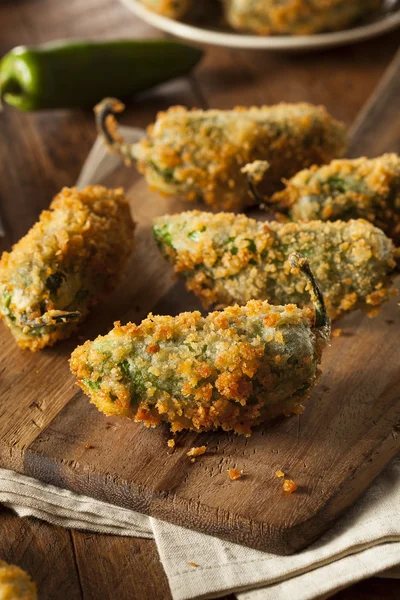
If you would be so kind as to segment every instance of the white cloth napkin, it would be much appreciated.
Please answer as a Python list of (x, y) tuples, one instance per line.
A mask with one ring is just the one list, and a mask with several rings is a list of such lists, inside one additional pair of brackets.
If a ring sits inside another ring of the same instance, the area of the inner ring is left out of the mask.
[[(214, 598), (235, 591), (239, 600), (308, 600), (328, 597), (338, 590), (364, 578), (383, 572), (382, 576), (400, 577), (400, 460), (396, 458), (359, 502), (323, 537), (307, 549), (295, 555), (283, 557), (250, 549), (147, 517), (140, 514), (45, 484), (14, 472), (0, 469), (0, 503), (12, 508), (21, 516), (33, 516), (64, 527), (83, 529), (101, 533), (141, 537), (154, 537), (167, 575), (174, 600), (184, 600), (192, 598)], [(119, 165), (118, 156), (107, 154), (101, 141), (97, 140), (83, 168), (77, 183), (78, 187), (98, 183)], [(134, 142), (144, 134), (142, 130), (124, 127), (120, 130), (127, 141)], [(397, 570), (387, 570), (397, 565)]]

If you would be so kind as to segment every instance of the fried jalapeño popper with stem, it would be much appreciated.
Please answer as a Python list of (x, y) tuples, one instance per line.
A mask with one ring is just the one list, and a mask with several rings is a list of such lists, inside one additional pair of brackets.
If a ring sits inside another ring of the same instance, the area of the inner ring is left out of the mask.
[(242, 169), (248, 176), (250, 192), (258, 203), (264, 202), (268, 209), (284, 213), (293, 221), (318, 219), (324, 221), (346, 220), (361, 218), (366, 219), (381, 229), (400, 245), (400, 158), (395, 152), (370, 159), (365, 158), (333, 160), (330, 164), (319, 167), (315, 165), (298, 173), (288, 180), (284, 181), (285, 185), (284, 189), (274, 194), (270, 199), (262, 198), (256, 187), (263, 177), (268, 168), (266, 161), (258, 161)]
[(75, 188), (64, 188), (53, 200), (48, 210), (42, 212), (39, 219), (25, 236), (15, 244), (10, 252), (3, 252), (0, 263), (0, 316), (10, 330), (19, 346), (35, 351), (54, 344), (58, 340), (68, 338), (85, 318), (92, 307), (116, 287), (134, 247), (134, 223), (131, 218), (129, 206), (122, 189), (110, 189), (100, 186), (89, 186), (80, 191)]
[(127, 144), (118, 134), (114, 115), (124, 110), (123, 104), (114, 98), (105, 98), (95, 109), (98, 130), (110, 150), (120, 155), (128, 165), (134, 161), (137, 168), (145, 177), (149, 186), (164, 194), (177, 196), (186, 201), (200, 201), (214, 209), (239, 210), (254, 204), (254, 199), (249, 195), (246, 176), (241, 172), (241, 167), (254, 160), (263, 159), (269, 161), (269, 169), (263, 184), (266, 192), (272, 194), (282, 187), (281, 180), (292, 176), (297, 171), (308, 166), (329, 162), (332, 158), (343, 155), (346, 148), (346, 129), (343, 124), (333, 119), (322, 106), (316, 106), (304, 103), (245, 108), (239, 107), (232, 110), (188, 110), (184, 107), (176, 106), (158, 114), (155, 123), (148, 127), (146, 136), (136, 144)]
[(333, 320), (348, 311), (361, 308), (370, 314), (375, 313), (380, 305), (393, 295), (391, 276), (396, 266), (396, 252), (393, 243), (381, 230), (364, 220), (326, 222), (316, 221), (282, 223), (277, 221), (260, 222), (243, 214), (225, 213), (214, 214), (201, 211), (187, 211), (182, 213), (157, 217), (153, 223), (153, 233), (162, 254), (170, 262), (178, 276), (185, 279), (187, 289), (194, 292), (201, 300), (205, 308), (212, 306), (221, 308), (235, 303), (244, 304), (251, 299), (269, 300), (273, 304), (295, 303), (303, 306), (309, 301), (304, 282), (296, 279), (290, 271), (287, 261), (289, 254), (296, 251), (307, 256), (324, 294), (328, 314)]
[(218, 429), (249, 435), (253, 426), (277, 416), (302, 412), (302, 403), (308, 399), (317, 378), (321, 355), (330, 338), (330, 321), (326, 312), (322, 293), (311, 271), (308, 260), (295, 252), (288, 260), (296, 276), (302, 272), (307, 279), (313, 307), (300, 308), (294, 304), (275, 306), (263, 301), (252, 300), (242, 307), (235, 306), (202, 317), (199, 311), (183, 313), (175, 317), (150, 315), (139, 326), (132, 323), (122, 326), (118, 321), (110, 332), (75, 349), (70, 360), (71, 371), (77, 377), (79, 385), (98, 409), (107, 415), (117, 415), (131, 418), (152, 428), (163, 422), (169, 423), (172, 432), (188, 429), (202, 431)]

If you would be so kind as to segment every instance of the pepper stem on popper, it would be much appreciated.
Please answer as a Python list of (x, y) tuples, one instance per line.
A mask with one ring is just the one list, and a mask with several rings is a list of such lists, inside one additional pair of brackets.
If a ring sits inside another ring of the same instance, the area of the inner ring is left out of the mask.
[(328, 326), (330, 322), (326, 309), (323, 294), (321, 289), (311, 269), (309, 261), (305, 256), (297, 252), (294, 252), (289, 255), (288, 259), (290, 266), (296, 271), (300, 271), (305, 275), (309, 282), (311, 287), (311, 299), (316, 311), (316, 327), (320, 328)]
[(131, 152), (131, 145), (124, 142), (124, 139), (118, 134), (117, 127), (117, 122), (115, 118), (115, 115), (123, 111), (125, 106), (122, 102), (115, 98), (106, 98), (94, 107), (94, 111), (96, 119), (96, 124), (99, 135), (101, 135), (105, 143), (109, 149), (118, 154), (124, 159), (125, 163), (130, 164), (133, 158)]
[(265, 174), (270, 167), (269, 161), (261, 160), (257, 160), (245, 165), (241, 170), (242, 173), (246, 175), (248, 187), (248, 191), (250, 195), (258, 205), (272, 207), (279, 210), (284, 210), (284, 207), (279, 205), (279, 203), (273, 201), (268, 197), (261, 194), (257, 188), (257, 185), (262, 182)]
[(30, 327), (40, 327), (44, 326), (62, 324), (79, 321), (82, 315), (79, 311), (72, 311), (52, 310), (45, 313), (39, 317), (32, 319), (25, 319), (24, 323)]

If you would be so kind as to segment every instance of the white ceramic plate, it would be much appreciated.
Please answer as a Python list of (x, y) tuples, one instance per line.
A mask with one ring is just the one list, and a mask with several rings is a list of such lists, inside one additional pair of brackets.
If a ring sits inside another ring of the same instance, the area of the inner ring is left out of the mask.
[(237, 48), (275, 50), (286, 51), (316, 49), (343, 45), (367, 39), (392, 30), (400, 25), (400, 10), (395, 10), (394, 6), (400, 4), (394, 0), (387, 0), (385, 10), (374, 20), (362, 25), (349, 29), (337, 32), (300, 36), (260, 36), (237, 33), (198, 26), (190, 23), (178, 21), (156, 14), (147, 8), (137, 0), (120, 0), (123, 4), (138, 16), (151, 25), (163, 31), (187, 40), (200, 43)]

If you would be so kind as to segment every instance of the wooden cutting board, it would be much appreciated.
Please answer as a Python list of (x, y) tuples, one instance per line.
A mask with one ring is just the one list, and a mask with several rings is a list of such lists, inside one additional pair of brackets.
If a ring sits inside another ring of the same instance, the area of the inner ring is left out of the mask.
[[(172, 279), (170, 269), (161, 258), (151, 236), (151, 220), (155, 216), (188, 208), (175, 200), (152, 193), (132, 169), (119, 168), (106, 180), (107, 185), (125, 185), (138, 226), (136, 251), (120, 288), (107, 302), (93, 313), (82, 328), (79, 337), (37, 354), (20, 351), (3, 325), (0, 330), (0, 464), (48, 482), (191, 528), (259, 549), (288, 554), (303, 548), (323, 533), (363, 492), (400, 448), (400, 312), (397, 298), (384, 306), (379, 316), (372, 320), (357, 312), (347, 316), (334, 326), (342, 328), (342, 336), (333, 338), (332, 346), (324, 355), (322, 366), (323, 373), (303, 415), (282, 420), (260, 428), (249, 439), (221, 432), (204, 434), (182, 433), (173, 452), (167, 448), (168, 427), (147, 430), (141, 425), (118, 418), (107, 418), (98, 412), (76, 386), (66, 363), (75, 345), (110, 329), (114, 320), (139, 322), (149, 312), (171, 314), (199, 308), (196, 299), (185, 291), (183, 284)], [(351, 155), (376, 155), (386, 151), (400, 151), (398, 100), (400, 96), (400, 58), (398, 54), (373, 98), (368, 104), (353, 128)], [(278, 468), (298, 484), (297, 492), (289, 495), (282, 492), (282, 481), (274, 474)], [(193, 463), (185, 456), (189, 448), (205, 444), (208, 452)], [(229, 481), (228, 468), (244, 469), (244, 476), (236, 481)]]

